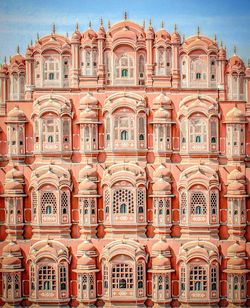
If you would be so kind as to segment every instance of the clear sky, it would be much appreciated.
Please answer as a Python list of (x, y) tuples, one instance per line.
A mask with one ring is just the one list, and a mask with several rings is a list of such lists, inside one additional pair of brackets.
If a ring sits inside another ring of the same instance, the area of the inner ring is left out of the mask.
[(197, 26), (200, 26), (201, 33), (212, 38), (216, 32), (218, 41), (222, 40), (227, 47), (228, 55), (231, 56), (233, 51), (233, 46), (237, 45), (237, 53), (242, 57), (245, 62), (250, 58), (250, 0), (2, 0), (0, 1), (0, 62), (3, 61), (4, 56), (9, 56), (16, 53), (16, 46), (20, 44), (20, 50), (23, 54), (27, 46), (31, 39), (34, 41), (38, 32), (41, 36), (50, 33), (52, 28), (52, 23), (56, 22), (56, 28), (58, 33), (63, 34), (67, 32), (71, 35), (77, 19), (79, 24), (79, 30), (84, 31), (88, 26), (90, 20), (95, 30), (99, 25), (99, 19), (102, 15), (106, 28), (108, 20), (112, 23), (122, 20), (125, 9), (128, 13), (128, 18), (141, 24), (145, 18), (147, 25), (151, 17), (155, 30), (160, 28), (161, 21), (164, 20), (167, 31), (172, 33), (174, 23), (176, 23), (179, 32), (187, 37), (196, 33)]

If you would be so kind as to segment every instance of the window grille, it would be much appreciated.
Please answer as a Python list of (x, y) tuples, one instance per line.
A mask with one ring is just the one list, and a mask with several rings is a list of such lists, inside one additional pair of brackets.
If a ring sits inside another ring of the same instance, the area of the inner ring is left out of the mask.
[(60, 286), (61, 290), (66, 290), (67, 282), (67, 271), (65, 266), (61, 266), (60, 269)]
[(38, 274), (38, 278), (39, 284), (38, 282), (39, 288), (39, 290), (56, 290), (56, 276), (55, 269), (51, 266), (42, 266), (39, 270)]
[(68, 212), (69, 203), (68, 199), (68, 195), (64, 190), (61, 195), (61, 213), (63, 214), (67, 214)]
[(206, 291), (207, 289), (207, 276), (205, 268), (201, 266), (195, 266), (191, 268), (190, 273), (190, 291)]
[(115, 264), (112, 269), (112, 288), (119, 289), (131, 289), (134, 287), (133, 284), (133, 269), (131, 265), (127, 264)]
[(143, 288), (143, 279), (144, 273), (143, 268), (143, 264), (139, 263), (141, 264), (138, 264), (137, 269), (137, 280), (138, 288)]
[(113, 213), (116, 214), (120, 213), (121, 209), (125, 207), (123, 206), (122, 207), (120, 206), (124, 204), (125, 205), (127, 209), (127, 213), (132, 214), (130, 213), (134, 213), (134, 193), (127, 189), (118, 189), (120, 190), (116, 190), (113, 195)]
[(193, 192), (191, 195), (191, 199), (190, 203), (191, 207), (191, 214), (194, 215), (202, 215), (207, 213), (207, 207), (206, 198), (204, 194), (205, 193), (199, 192)]
[(49, 207), (51, 210), (51, 214), (56, 214), (57, 212), (57, 203), (55, 195), (53, 192), (44, 192), (42, 193), (41, 204), (41, 213), (43, 214), (47, 214)]

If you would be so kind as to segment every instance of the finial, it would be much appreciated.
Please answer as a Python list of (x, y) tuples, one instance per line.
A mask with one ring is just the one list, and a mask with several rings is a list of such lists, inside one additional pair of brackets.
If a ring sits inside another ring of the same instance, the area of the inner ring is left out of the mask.
[(92, 28), (92, 24), (90, 20), (89, 25), (90, 30)]
[(33, 46), (33, 40), (31, 38), (30, 45)]
[(55, 34), (56, 32), (56, 27), (55, 23), (53, 23), (52, 28), (52, 33)]
[(101, 16), (100, 21), (100, 26), (103, 27), (103, 20)]
[(78, 31), (78, 21), (76, 21), (75, 30), (76, 31)]
[(214, 37), (214, 41), (217, 42), (217, 37), (215, 32)]
[(234, 55), (236, 55), (237, 51), (236, 45), (234, 45)]
[(143, 21), (143, 29), (145, 29), (145, 18)]
[(165, 25), (164, 21), (162, 19), (161, 25), (161, 29), (164, 29)]
[(16, 51), (17, 51), (17, 54), (20, 54), (20, 49), (18, 44)]
[(220, 46), (222, 49), (223, 47), (223, 41), (221, 39)]
[(177, 30), (177, 26), (175, 22), (174, 27), (174, 32), (178, 31)]
[(5, 55), (4, 60), (4, 64), (8, 63), (7, 62), (7, 59)]
[(250, 67), (250, 58), (248, 58), (248, 67)]
[(197, 30), (197, 35), (200, 36), (200, 27), (198, 25)]
[(127, 20), (128, 18), (128, 14), (126, 10), (124, 13), (124, 20)]
[(37, 35), (37, 39), (39, 42), (40, 37), (38, 32)]
[(225, 51), (227, 51), (227, 48), (225, 44), (225, 48), (224, 46)]
[(66, 34), (67, 39), (69, 36), (67, 31)]
[(112, 28), (111, 27), (111, 24), (109, 19), (108, 21), (108, 29)]
[(185, 40), (185, 34), (183, 34), (183, 43)]
[(152, 28), (152, 19), (150, 17), (149, 23), (149, 27)]

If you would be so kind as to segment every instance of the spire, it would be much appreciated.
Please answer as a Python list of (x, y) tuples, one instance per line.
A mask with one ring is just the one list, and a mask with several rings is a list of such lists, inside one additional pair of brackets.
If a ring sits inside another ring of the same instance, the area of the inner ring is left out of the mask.
[(234, 55), (238, 54), (237, 53), (237, 49), (235, 44), (234, 46)]
[(69, 36), (67, 31), (66, 34), (67, 39)]
[(89, 29), (93, 28), (92, 27), (92, 24), (90, 20), (89, 25)]
[(101, 16), (100, 21), (100, 27), (103, 27), (103, 20)]
[(221, 39), (220, 46), (222, 49), (223, 47), (223, 41)]
[(197, 30), (197, 35), (199, 38), (200, 34), (200, 27), (198, 25)]
[(108, 29), (112, 28), (111, 27), (111, 24), (109, 19), (108, 21)]
[(31, 46), (33, 46), (33, 40), (31, 38), (30, 45)]
[(56, 32), (56, 27), (55, 23), (53, 23), (52, 28), (52, 34), (55, 34)]
[(20, 49), (18, 44), (16, 51), (18, 55), (19, 53), (20, 55)]
[(185, 34), (183, 34), (183, 42), (185, 42)]
[(161, 25), (161, 29), (164, 29), (165, 28), (165, 24), (163, 20), (162, 19)]
[(76, 21), (75, 30), (76, 31), (78, 31), (78, 21)]
[(128, 19), (128, 15), (127, 11), (124, 11), (124, 20), (127, 20)]
[(174, 32), (178, 31), (177, 30), (177, 26), (175, 22), (174, 27)]
[(7, 62), (7, 59), (5, 55), (4, 60), (4, 64), (8, 63)]
[(150, 17), (149, 24), (149, 28), (152, 28), (152, 19)]
[(144, 30), (145, 28), (145, 18), (143, 21), (143, 25), (142, 26)]
[(37, 41), (39, 41), (40, 37), (38, 32), (37, 35)]
[(217, 42), (217, 37), (215, 32), (214, 37), (214, 41)]

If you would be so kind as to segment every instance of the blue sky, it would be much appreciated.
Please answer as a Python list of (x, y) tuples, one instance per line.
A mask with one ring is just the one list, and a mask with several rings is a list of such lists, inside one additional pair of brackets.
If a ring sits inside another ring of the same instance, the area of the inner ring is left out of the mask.
[(171, 33), (173, 30), (173, 24), (176, 23), (179, 32), (187, 37), (195, 33), (198, 25), (202, 34), (213, 37), (216, 32), (218, 41), (222, 40), (227, 46), (228, 56), (232, 55), (234, 45), (237, 45), (237, 53), (242, 57), (245, 62), (250, 58), (250, 0), (146, 0), (87, 0), (8, 0), (0, 0), (0, 62), (2, 62), (4, 57), (16, 53), (16, 46), (20, 44), (20, 51), (24, 53), (27, 45), (31, 39), (34, 41), (38, 32), (41, 36), (51, 32), (53, 22), (56, 22), (57, 33), (64, 34), (67, 32), (71, 35), (77, 19), (79, 24), (79, 30), (84, 31), (88, 26), (90, 20), (94, 29), (98, 29), (99, 19), (102, 15), (106, 28), (108, 20), (112, 23), (122, 20), (125, 9), (128, 13), (128, 18), (141, 24), (145, 18), (147, 25), (150, 18), (152, 18), (153, 25), (156, 31), (160, 27), (161, 21), (164, 20), (166, 29)]

